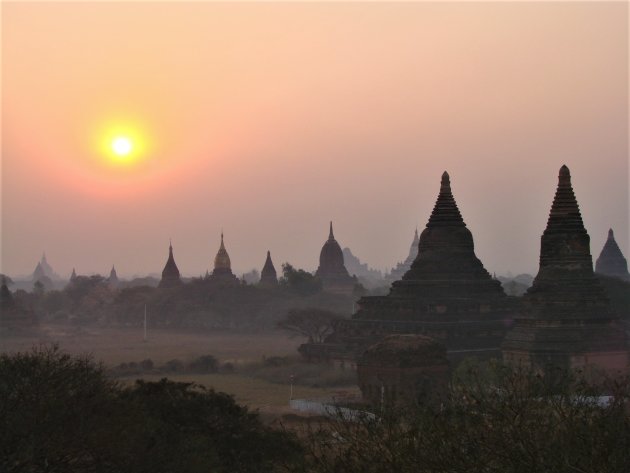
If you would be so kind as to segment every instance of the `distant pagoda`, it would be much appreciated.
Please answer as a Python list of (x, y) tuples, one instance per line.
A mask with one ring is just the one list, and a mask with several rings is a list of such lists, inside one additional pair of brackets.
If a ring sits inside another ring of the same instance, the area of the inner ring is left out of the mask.
[(119, 280), (114, 265), (113, 265), (108, 278), (107, 281), (110, 287), (116, 288), (119, 284)]
[(410, 246), (409, 252), (407, 257), (404, 262), (401, 263), (399, 262), (396, 267), (392, 269), (387, 278), (390, 281), (395, 281), (401, 279), (408, 270), (410, 269), (418, 254), (419, 239), (417, 227), (415, 230), (414, 237)]
[(160, 288), (166, 288), (175, 287), (181, 285), (180, 273), (174, 259), (173, 252), (172, 244), (173, 243), (169, 242), (169, 255), (166, 263), (164, 268), (162, 272), (162, 277), (158, 286)]
[(208, 278), (211, 282), (215, 282), (223, 284), (240, 284), (238, 278), (232, 273), (231, 266), (231, 261), (224, 244), (224, 237), (222, 231), (221, 238), (220, 247), (214, 259), (214, 268), (212, 273)]
[[(359, 309), (350, 320), (343, 320), (338, 323), (336, 332), (327, 340), (329, 347), (311, 345), (302, 347), (301, 352), (308, 358), (355, 358), (368, 346), (379, 341), (385, 335), (396, 333), (411, 333), (428, 335), (444, 343), (453, 356), (463, 356), (470, 351), (479, 356), (498, 355), (501, 341), (510, 322), (514, 302), (503, 293), (500, 282), (492, 278), (474, 252), (472, 233), (467, 229), (451, 192), (449, 175), (444, 171), (437, 201), (425, 229), (419, 237), (419, 252), (411, 267), (400, 280), (393, 283), (389, 295), (364, 297), (358, 301)], [(330, 352), (328, 356), (322, 355), (321, 350)]]
[(39, 281), (43, 279), (44, 278), (48, 278), (48, 277), (45, 273), (43, 267), (42, 268), (41, 262), (38, 262), (32, 275), (32, 280), (35, 281)]
[(261, 277), (259, 285), (265, 287), (274, 287), (278, 285), (278, 281), (277, 274), (270, 255), (270, 251), (267, 251), (267, 255), (265, 263), (261, 272)]
[(608, 238), (599, 256), (596, 261), (595, 270), (596, 273), (606, 276), (614, 277), (626, 280), (630, 280), (630, 274), (628, 273), (627, 262), (615, 240), (613, 231), (611, 228), (608, 233)]
[(628, 349), (625, 331), (619, 320), (613, 315), (603, 288), (594, 275), (590, 250), (590, 238), (583, 224), (577, 201), (572, 188), (570, 172), (566, 166), (562, 166), (559, 173), (559, 181), (546, 228), (541, 238), (539, 271), (532, 285), (523, 297), (523, 311), (516, 318), (514, 327), (507, 335), (502, 347), (503, 356), (506, 361), (544, 369), (550, 365), (568, 369), (590, 367), (608, 372), (626, 371), (628, 362)]
[(334, 238), (332, 221), (330, 222), (329, 237), (321, 249), (319, 266), (315, 274), (322, 282), (322, 289), (326, 292), (351, 295), (357, 283), (356, 278), (350, 276), (344, 264), (344, 259), (342, 250), (339, 244)]
[(34, 282), (39, 280), (43, 280), (44, 278), (48, 278), (52, 281), (60, 281), (61, 277), (56, 273), (47, 261), (46, 254), (44, 252), (33, 273), (31, 278)]

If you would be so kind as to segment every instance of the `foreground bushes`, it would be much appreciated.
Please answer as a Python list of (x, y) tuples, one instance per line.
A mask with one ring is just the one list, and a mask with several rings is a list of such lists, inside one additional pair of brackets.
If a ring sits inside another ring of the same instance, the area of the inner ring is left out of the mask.
[(54, 348), (38, 348), (31, 352), (0, 356), (0, 472), (37, 472), (41, 471), (88, 472), (271, 472), (288, 465), (298, 469), (302, 451), (292, 435), (265, 427), (256, 414), (236, 404), (230, 396), (187, 383), (176, 383), (164, 379), (158, 382), (137, 381), (134, 386), (126, 388), (107, 378), (104, 369), (90, 359), (70, 356)]
[[(124, 388), (107, 377), (102, 367), (89, 359), (67, 355), (54, 348), (40, 348), (28, 353), (0, 356), (0, 472), (180, 472), (272, 472), (281, 471), (323, 473), (385, 472), (406, 473), (628, 473), (630, 467), (630, 384), (626, 378), (595, 387), (559, 372), (547, 377), (502, 366), (458, 373), (441, 403), (398, 408), (377, 406), (375, 416), (329, 419), (300, 431), (300, 440), (285, 431), (264, 427), (257, 415), (236, 404), (230, 396), (187, 383), (137, 381), (134, 386)], [(275, 359), (270, 368), (281, 368)]]
[(383, 411), (377, 419), (363, 418), (353, 424), (336, 420), (309, 431), (306, 440), (315, 471), (335, 473), (352, 472), (442, 473), (449, 472), (520, 473), (627, 473), (630, 469), (630, 384), (627, 378), (593, 386), (561, 371), (545, 377), (529, 371), (498, 365), (491, 369), (475, 370), (455, 378), (449, 392), (438, 405), (411, 406)]

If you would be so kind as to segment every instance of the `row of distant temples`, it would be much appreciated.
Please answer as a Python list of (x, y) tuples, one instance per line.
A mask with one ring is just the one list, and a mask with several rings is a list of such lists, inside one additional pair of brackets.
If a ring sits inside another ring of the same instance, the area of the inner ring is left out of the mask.
[[(408, 371), (443, 372), (446, 361), (453, 363), (467, 356), (503, 358), (507, 362), (543, 369), (550, 365), (570, 369), (585, 369), (612, 374), (627, 372), (630, 359), (627, 333), (624, 324), (612, 311), (603, 287), (593, 271), (589, 236), (584, 227), (572, 186), (569, 169), (562, 165), (546, 228), (541, 238), (539, 272), (523, 298), (507, 297), (498, 280), (491, 276), (475, 254), (472, 234), (466, 226), (452, 194), (449, 175), (443, 173), (438, 198), (427, 224), (418, 240), (418, 253), (409, 270), (391, 285), (389, 295), (364, 297), (358, 301), (359, 309), (350, 319), (340, 321), (324, 343), (301, 345), (300, 352), (309, 359), (350, 361), (357, 364), (360, 385), (365, 397), (373, 397), (408, 382)], [(597, 264), (598, 272), (628, 280), (627, 264), (611, 232)]]
[[(315, 275), (321, 280), (323, 290), (328, 292), (351, 295), (357, 283), (357, 277), (350, 276), (344, 264), (342, 249), (334, 237), (332, 223), (331, 221), (328, 240), (324, 244), (320, 253), (320, 263)], [(222, 232), (220, 246), (214, 261), (214, 269), (208, 276), (208, 281), (223, 285), (230, 285), (239, 284), (238, 278), (233, 274), (229, 255), (225, 247), (223, 234)], [(171, 243), (167, 261), (163, 270), (159, 287), (164, 288), (176, 287), (182, 283), (179, 271), (174, 259), (172, 245)], [(259, 285), (263, 287), (275, 287), (278, 283), (277, 273), (272, 261), (270, 252), (268, 251), (264, 265), (261, 271), (261, 277)]]

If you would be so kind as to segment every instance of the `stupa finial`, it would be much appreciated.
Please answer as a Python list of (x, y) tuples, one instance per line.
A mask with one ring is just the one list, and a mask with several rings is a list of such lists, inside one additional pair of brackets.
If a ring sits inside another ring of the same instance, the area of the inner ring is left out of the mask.
[(571, 186), (571, 177), (569, 168), (565, 165), (562, 165), (559, 172), (559, 186)]
[(450, 191), (450, 177), (447, 171), (444, 171), (441, 178), (441, 192), (446, 191)]

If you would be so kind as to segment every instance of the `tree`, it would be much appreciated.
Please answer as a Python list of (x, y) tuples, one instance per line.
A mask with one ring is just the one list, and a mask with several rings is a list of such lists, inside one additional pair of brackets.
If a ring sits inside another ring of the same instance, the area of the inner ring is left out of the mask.
[(284, 286), (301, 295), (309, 295), (321, 292), (322, 288), (321, 280), (309, 272), (302, 269), (295, 269), (290, 263), (285, 263), (282, 265), (283, 277), (279, 280), (280, 285)]
[(207, 389), (191, 383), (178, 383), (163, 379), (158, 382), (146, 382), (139, 380), (123, 393), (123, 399), (148, 420), (140, 426), (140, 443), (135, 450), (134, 458), (128, 465), (128, 471), (177, 471), (229, 473), (234, 472), (275, 472), (279, 466), (285, 464), (299, 465), (302, 457), (301, 447), (290, 434), (265, 427), (259, 420), (258, 415), (235, 403), (233, 398), (226, 394)]
[(4, 309), (12, 308), (15, 304), (12, 293), (8, 288), (6, 278), (2, 276), (0, 288), (0, 307)]
[(113, 451), (125, 447), (121, 443), (125, 436), (125, 422), (117, 423), (115, 396), (117, 385), (106, 377), (103, 368), (86, 357), (75, 357), (62, 353), (57, 346), (35, 348), (31, 352), (0, 355), (0, 470), (6, 472), (31, 471), (85, 471), (102, 461), (102, 472), (111, 464), (112, 456), (106, 461), (101, 445), (104, 441), (108, 443), (107, 448)]
[(334, 322), (341, 319), (341, 316), (333, 312), (327, 310), (312, 308), (306, 309), (291, 309), (283, 320), (278, 322), (278, 327), (297, 335), (303, 336), (308, 338), (309, 343), (320, 343), (324, 342), (325, 338), (333, 332), (334, 328)]
[(14, 281), (8, 276), (2, 273), (0, 273), (0, 282), (2, 282), (2, 284), (7, 284), (5, 285), (9, 286), (14, 284)]
[(189, 369), (196, 372), (207, 373), (214, 373), (218, 371), (219, 363), (215, 357), (211, 355), (204, 355), (192, 361), (189, 365)]
[(8, 473), (19, 472), (97, 472), (120, 473), (132, 471), (158, 473), (165, 472), (271, 472), (288, 465), (298, 469), (302, 459), (302, 450), (293, 435), (265, 427), (256, 414), (235, 403), (231, 396), (188, 383), (178, 383), (163, 379), (158, 382), (137, 381), (135, 385), (124, 387), (107, 377), (102, 366), (87, 357), (78, 357), (65, 354), (56, 347), (39, 347), (30, 352), (0, 355), (0, 471)]

